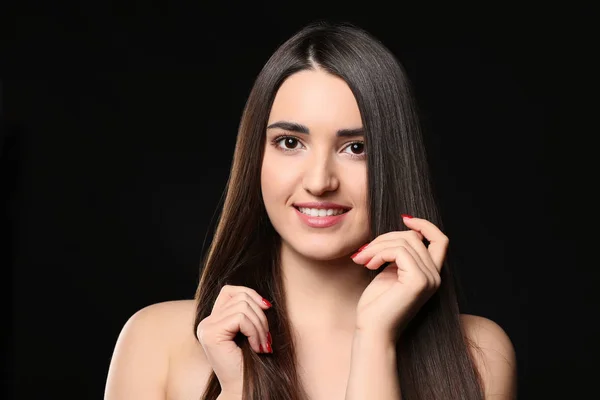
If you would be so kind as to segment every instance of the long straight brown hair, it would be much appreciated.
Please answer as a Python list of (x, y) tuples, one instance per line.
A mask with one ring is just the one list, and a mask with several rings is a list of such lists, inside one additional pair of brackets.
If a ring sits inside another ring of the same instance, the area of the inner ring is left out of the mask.
[[(350, 87), (357, 101), (365, 131), (365, 145), (367, 150), (368, 194), (371, 240), (385, 232), (407, 230), (399, 214), (406, 213), (429, 220), (443, 230), (430, 179), (426, 153), (414, 103), (405, 72), (392, 53), (369, 33), (348, 23), (334, 24), (319, 22), (306, 26), (278, 48), (258, 75), (245, 107), (239, 128), (232, 166), (221, 213), (212, 242), (203, 262), (199, 284), (195, 297), (197, 305), (194, 334), (199, 323), (209, 315), (221, 288), (226, 284), (248, 286), (271, 300), (274, 307), (266, 312), (273, 341), (273, 354), (259, 355), (252, 350), (245, 336), (238, 334), (235, 341), (242, 349), (244, 365), (244, 399), (261, 400), (308, 400), (297, 371), (294, 342), (285, 304), (285, 296), (279, 265), (280, 238), (269, 221), (261, 195), (260, 176), (268, 117), (276, 92), (285, 79), (299, 71), (320, 68), (343, 79)], [(466, 400), (483, 399), (482, 384), (469, 352), (470, 344), (461, 326), (454, 277), (447, 261), (441, 271), (442, 285), (408, 325), (397, 340), (398, 374), (403, 400), (423, 399)], [(215, 400), (222, 389), (213, 371), (202, 399)]]

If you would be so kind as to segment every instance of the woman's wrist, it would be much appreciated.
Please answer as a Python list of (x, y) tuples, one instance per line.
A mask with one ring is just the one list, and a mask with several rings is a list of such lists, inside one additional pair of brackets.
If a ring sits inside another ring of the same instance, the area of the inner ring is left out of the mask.
[(224, 384), (219, 380), (221, 391), (218, 397), (219, 400), (241, 400), (243, 396), (243, 381), (231, 381)]
[(241, 400), (243, 396), (242, 393), (234, 392), (221, 391), (221, 392), (217, 398), (217, 400)]

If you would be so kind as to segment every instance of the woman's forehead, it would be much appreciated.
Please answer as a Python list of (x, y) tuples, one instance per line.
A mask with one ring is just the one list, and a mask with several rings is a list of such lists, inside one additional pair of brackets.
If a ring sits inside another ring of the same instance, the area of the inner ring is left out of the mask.
[(355, 97), (347, 84), (343, 79), (320, 70), (306, 70), (292, 75), (281, 85), (275, 97), (269, 118), (269, 124), (282, 120), (296, 122), (310, 127), (351, 128), (361, 127), (361, 115)]

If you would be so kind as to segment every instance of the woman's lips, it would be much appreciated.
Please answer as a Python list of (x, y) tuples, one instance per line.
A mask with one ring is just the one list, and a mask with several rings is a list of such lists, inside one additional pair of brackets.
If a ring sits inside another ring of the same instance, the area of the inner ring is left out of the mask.
[(332, 226), (342, 221), (349, 211), (339, 215), (324, 216), (322, 217), (312, 216), (304, 214), (294, 207), (295, 212), (300, 218), (302, 222), (311, 227), (318, 228), (324, 228)]

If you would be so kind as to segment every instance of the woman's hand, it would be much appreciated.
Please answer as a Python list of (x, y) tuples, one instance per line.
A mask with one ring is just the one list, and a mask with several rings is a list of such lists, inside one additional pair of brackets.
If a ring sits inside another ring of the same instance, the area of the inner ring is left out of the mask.
[(252, 348), (258, 353), (263, 352), (272, 352), (268, 323), (264, 310), (272, 307), (270, 303), (252, 289), (242, 286), (225, 285), (221, 290), (214, 304), (211, 314), (200, 322), (197, 329), (197, 336), (220, 383), (222, 392), (234, 395), (242, 395), (243, 385), (243, 364), (242, 351), (233, 340), (239, 331), (247, 337)]
[[(355, 262), (375, 271), (386, 262), (391, 263), (377, 275), (364, 291), (358, 303), (356, 330), (374, 332), (392, 342), (412, 318), (438, 288), (441, 282), (440, 273), (445, 258), (449, 240), (435, 225), (426, 220), (402, 215), (405, 223), (410, 230), (381, 234), (352, 257)], [(424, 237), (431, 243), (427, 248), (423, 242)]]

